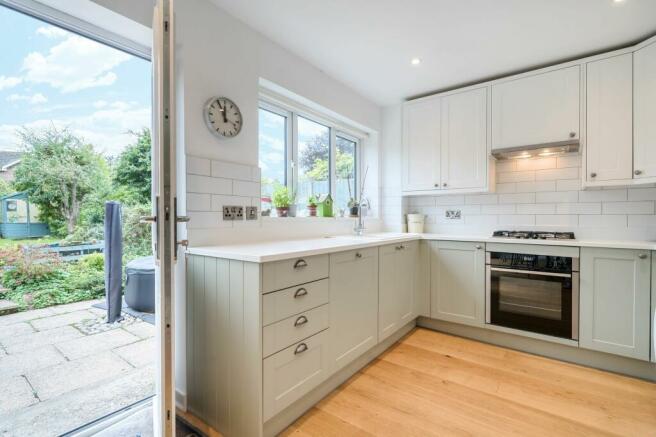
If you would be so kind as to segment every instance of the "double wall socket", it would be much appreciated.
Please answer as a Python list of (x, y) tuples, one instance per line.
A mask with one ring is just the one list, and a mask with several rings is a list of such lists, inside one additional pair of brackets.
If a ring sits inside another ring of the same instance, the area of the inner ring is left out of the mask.
[(460, 220), (462, 219), (461, 210), (447, 210), (446, 209), (445, 214), (446, 219), (453, 220)]
[[(247, 220), (257, 220), (258, 216), (258, 207), (254, 206), (223, 206), (223, 220), (228, 221), (243, 220), (244, 216)], [(245, 216), (244, 215), (245, 210)]]

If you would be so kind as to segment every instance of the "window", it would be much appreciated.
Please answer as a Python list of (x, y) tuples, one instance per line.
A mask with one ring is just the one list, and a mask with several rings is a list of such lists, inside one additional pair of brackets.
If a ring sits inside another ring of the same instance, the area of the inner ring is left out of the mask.
[(307, 216), (306, 207), (310, 196), (331, 194), (334, 201), (334, 212), (336, 216), (348, 215), (349, 200), (358, 198), (357, 187), (359, 139), (342, 131), (334, 124), (306, 115), (284, 109), (266, 102), (261, 102), (259, 112), (259, 164), (262, 172), (261, 207), (265, 213), (269, 210), (276, 214), (270, 200), (274, 190), (278, 187), (286, 186), (295, 196), (298, 216)]

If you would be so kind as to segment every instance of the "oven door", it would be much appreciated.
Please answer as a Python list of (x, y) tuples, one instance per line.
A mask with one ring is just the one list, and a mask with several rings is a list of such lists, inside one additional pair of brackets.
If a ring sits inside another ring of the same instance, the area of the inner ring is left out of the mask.
[(578, 272), (566, 273), (556, 273), (510, 269), (492, 266), (487, 266), (486, 323), (495, 325), (569, 339), (578, 339)]

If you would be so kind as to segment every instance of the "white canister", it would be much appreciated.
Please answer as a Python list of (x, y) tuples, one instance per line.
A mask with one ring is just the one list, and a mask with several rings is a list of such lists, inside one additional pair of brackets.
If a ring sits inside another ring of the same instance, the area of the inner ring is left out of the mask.
[(424, 228), (425, 216), (422, 214), (407, 214), (407, 218), (408, 230), (409, 233), (424, 233)]

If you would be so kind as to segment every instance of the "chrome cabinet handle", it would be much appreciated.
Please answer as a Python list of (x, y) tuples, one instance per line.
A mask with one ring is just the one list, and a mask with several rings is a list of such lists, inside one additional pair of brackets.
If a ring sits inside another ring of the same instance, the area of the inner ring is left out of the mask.
[(308, 294), (308, 291), (304, 288), (300, 288), (295, 292), (293, 297), (296, 298), (302, 297)]
[(440, 184), (439, 183), (435, 183), (434, 186), (434, 187), (439, 188)]
[(308, 323), (308, 319), (305, 316), (301, 315), (296, 320), (294, 324), (295, 327), (298, 327)]
[(447, 182), (443, 183), (443, 187), (447, 187), (447, 183), (445, 183)]
[(636, 175), (641, 175), (642, 173), (642, 171), (640, 170), (635, 170), (634, 173)]
[(300, 343), (296, 348), (294, 352), (295, 355), (302, 353), (308, 350), (308, 345), (307, 347), (306, 343)]
[(356, 258), (362, 258), (363, 255), (361, 254), (363, 253), (357, 252), (355, 255)]
[(593, 172), (591, 174), (590, 172), (590, 177), (593, 178), (595, 178), (597, 175), (597, 173)]
[(482, 249), (482, 246), (481, 245), (477, 245), (474, 247), (478, 250)]
[(139, 219), (139, 223), (142, 224), (156, 223), (157, 219), (157, 217), (155, 216), (141, 216)]
[(569, 135), (570, 138), (574, 138), (576, 136), (576, 132), (570, 132)]
[(296, 261), (293, 267), (294, 269), (298, 269), (307, 267), (308, 266), (307, 262), (303, 259), (300, 259)]
[(649, 256), (646, 254), (639, 254), (638, 257), (640, 259), (645, 259)]

